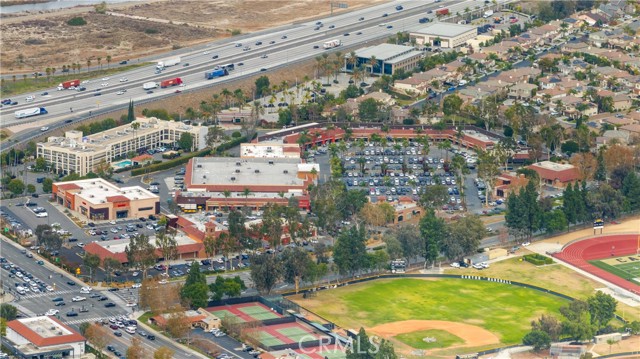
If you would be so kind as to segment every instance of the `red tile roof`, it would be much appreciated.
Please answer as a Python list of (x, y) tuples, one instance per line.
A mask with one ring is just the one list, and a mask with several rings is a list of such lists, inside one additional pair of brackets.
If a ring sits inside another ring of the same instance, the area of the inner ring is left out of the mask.
[(125, 196), (121, 195), (115, 195), (117, 196), (112, 196), (106, 197), (106, 201), (109, 202), (126, 202), (130, 200)]
[(62, 184), (56, 185), (59, 190), (69, 191), (70, 190), (81, 189), (83, 188), (78, 185), (73, 183), (65, 183), (67, 184)]
[(147, 160), (152, 160), (153, 158), (153, 156), (146, 154), (142, 154), (144, 155), (140, 155), (133, 158), (132, 159), (133, 162), (139, 162)]
[(7, 327), (11, 329), (39, 348), (50, 346), (59, 345), (84, 341), (86, 340), (84, 337), (71, 328), (64, 324), (54, 317), (48, 317), (62, 327), (71, 332), (71, 334), (48, 337), (43, 337), (39, 334), (28, 327), (19, 320), (14, 320), (7, 323)]
[(533, 164), (528, 167), (537, 172), (541, 179), (547, 180), (558, 181), (564, 183), (576, 181), (580, 179), (580, 175), (578, 170), (574, 166), (573, 168), (561, 169), (556, 170), (554, 169), (544, 167), (537, 164)]
[(101, 260), (108, 258), (112, 258), (117, 260), (121, 263), (127, 263), (128, 261), (127, 257), (125, 252), (117, 253), (112, 252), (108, 249), (102, 246), (95, 242), (90, 242), (84, 248), (84, 252), (94, 254), (99, 256)]

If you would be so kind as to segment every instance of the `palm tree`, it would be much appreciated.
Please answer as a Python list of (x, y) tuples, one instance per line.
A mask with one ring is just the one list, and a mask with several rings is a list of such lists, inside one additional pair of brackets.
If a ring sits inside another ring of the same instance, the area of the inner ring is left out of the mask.
[(371, 68), (370, 72), (371, 76), (372, 77), (373, 77), (375, 70), (376, 66), (377, 68), (378, 66), (377, 58), (373, 55), (372, 55), (369, 60), (369, 65)]
[(316, 78), (319, 78), (320, 76), (320, 71), (322, 68), (322, 58), (321, 56), (317, 56), (315, 57), (316, 65), (315, 63), (316, 71)]
[(446, 157), (445, 161), (448, 162), (448, 159), (449, 151), (448, 151), (452, 146), (451, 142), (447, 139), (443, 141), (442, 141), (437, 145), (438, 149), (446, 151), (445, 152)]
[[(227, 190), (224, 190), (223, 193), (223, 197), (224, 195), (225, 199), (228, 199), (231, 195), (231, 191)], [(229, 205), (227, 201), (226, 210), (228, 211), (229, 209)]]
[(106, 58), (107, 63), (108, 65), (108, 69), (110, 64), (110, 63), (112, 59), (111, 55), (107, 55)]
[(97, 57), (97, 60), (100, 67), (100, 69), (102, 69), (101, 65), (102, 57)]
[(229, 106), (229, 100), (232, 96), (232, 92), (228, 89), (227, 88), (223, 88), (221, 92), (221, 95), (224, 97), (225, 101), (225, 107), (228, 108)]
[[(49, 67), (48, 66), (45, 70), (46, 75), (47, 77), (47, 81), (50, 81), (51, 72), (51, 68)], [(15, 75), (14, 77), (14, 83), (15, 81)]]
[(248, 203), (248, 196), (252, 193), (250, 189), (246, 187), (245, 187), (243, 191), (243, 195), (244, 195), (247, 202), (245, 203), (246, 206), (246, 203)]
[(91, 64), (92, 63), (91, 59), (87, 59), (87, 72), (91, 71), (90, 70)]
[(245, 98), (244, 94), (242, 90), (243, 89), (236, 89), (233, 93), (234, 100), (237, 101), (238, 107), (241, 109), (244, 104)]
[[(141, 125), (139, 122), (135, 121), (133, 122), (131, 122), (130, 126), (133, 130), (134, 143), (135, 141), (136, 143), (136, 137), (137, 131), (140, 127)], [(138, 149), (140, 147), (136, 144), (133, 146), (135, 146), (134, 150)]]

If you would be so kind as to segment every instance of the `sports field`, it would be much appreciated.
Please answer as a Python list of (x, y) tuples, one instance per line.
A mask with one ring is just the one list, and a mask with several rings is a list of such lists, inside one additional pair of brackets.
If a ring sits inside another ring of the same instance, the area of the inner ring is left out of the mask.
[(631, 281), (637, 284), (640, 284), (640, 256), (632, 256), (622, 256), (614, 258), (609, 258), (589, 261), (589, 263), (597, 267), (624, 279)]
[(281, 316), (264, 305), (257, 302), (252, 303), (234, 304), (207, 308), (207, 310), (215, 315), (219, 318), (231, 317), (240, 322), (245, 322), (260, 321), (269, 319), (280, 318)]
[(456, 337), (444, 336), (441, 340), (456, 342), (461, 339), (465, 344), (454, 344), (453, 347), (485, 348), (521, 342), (522, 338), (530, 329), (530, 322), (544, 313), (558, 313), (559, 308), (569, 302), (557, 297), (530, 289), (492, 282), (456, 279), (424, 279), (404, 278), (400, 279), (378, 280), (319, 292), (315, 298), (296, 300), (301, 306), (334, 322), (344, 328), (357, 330), (361, 325), (368, 331), (406, 345), (414, 345), (422, 334), (416, 332), (432, 330), (445, 331)]

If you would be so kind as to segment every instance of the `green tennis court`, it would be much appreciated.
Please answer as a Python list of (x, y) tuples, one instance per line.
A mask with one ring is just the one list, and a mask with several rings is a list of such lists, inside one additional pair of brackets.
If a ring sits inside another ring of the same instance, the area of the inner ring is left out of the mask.
[(334, 359), (342, 359), (346, 358), (346, 353), (340, 350), (332, 350), (334, 351), (319, 352), (315, 354), (317, 354), (323, 358)]
[(297, 327), (288, 327), (286, 328), (276, 329), (277, 332), (281, 334), (286, 336), (291, 339), (295, 342), (299, 342), (299, 341), (304, 338), (306, 342), (317, 338), (317, 336), (301, 328)]
[(230, 318), (235, 318), (240, 322), (245, 322), (245, 320), (228, 310), (216, 310), (210, 312), (220, 319), (224, 319), (225, 317)]
[(253, 318), (257, 320), (262, 320), (279, 318), (279, 315), (267, 309), (257, 305), (240, 307), (236, 308), (243, 313), (248, 315)]
[(259, 334), (259, 340), (262, 345), (267, 347), (276, 345), (280, 345), (285, 344), (280, 340), (275, 337), (269, 333), (265, 331), (260, 331)]

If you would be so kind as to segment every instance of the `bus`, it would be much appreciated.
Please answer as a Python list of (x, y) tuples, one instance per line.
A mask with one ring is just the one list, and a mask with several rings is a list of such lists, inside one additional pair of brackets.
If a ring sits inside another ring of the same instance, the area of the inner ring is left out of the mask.
[(227, 71), (231, 71), (235, 69), (235, 65), (232, 63), (227, 64), (219, 66), (223, 69), (226, 69)]

